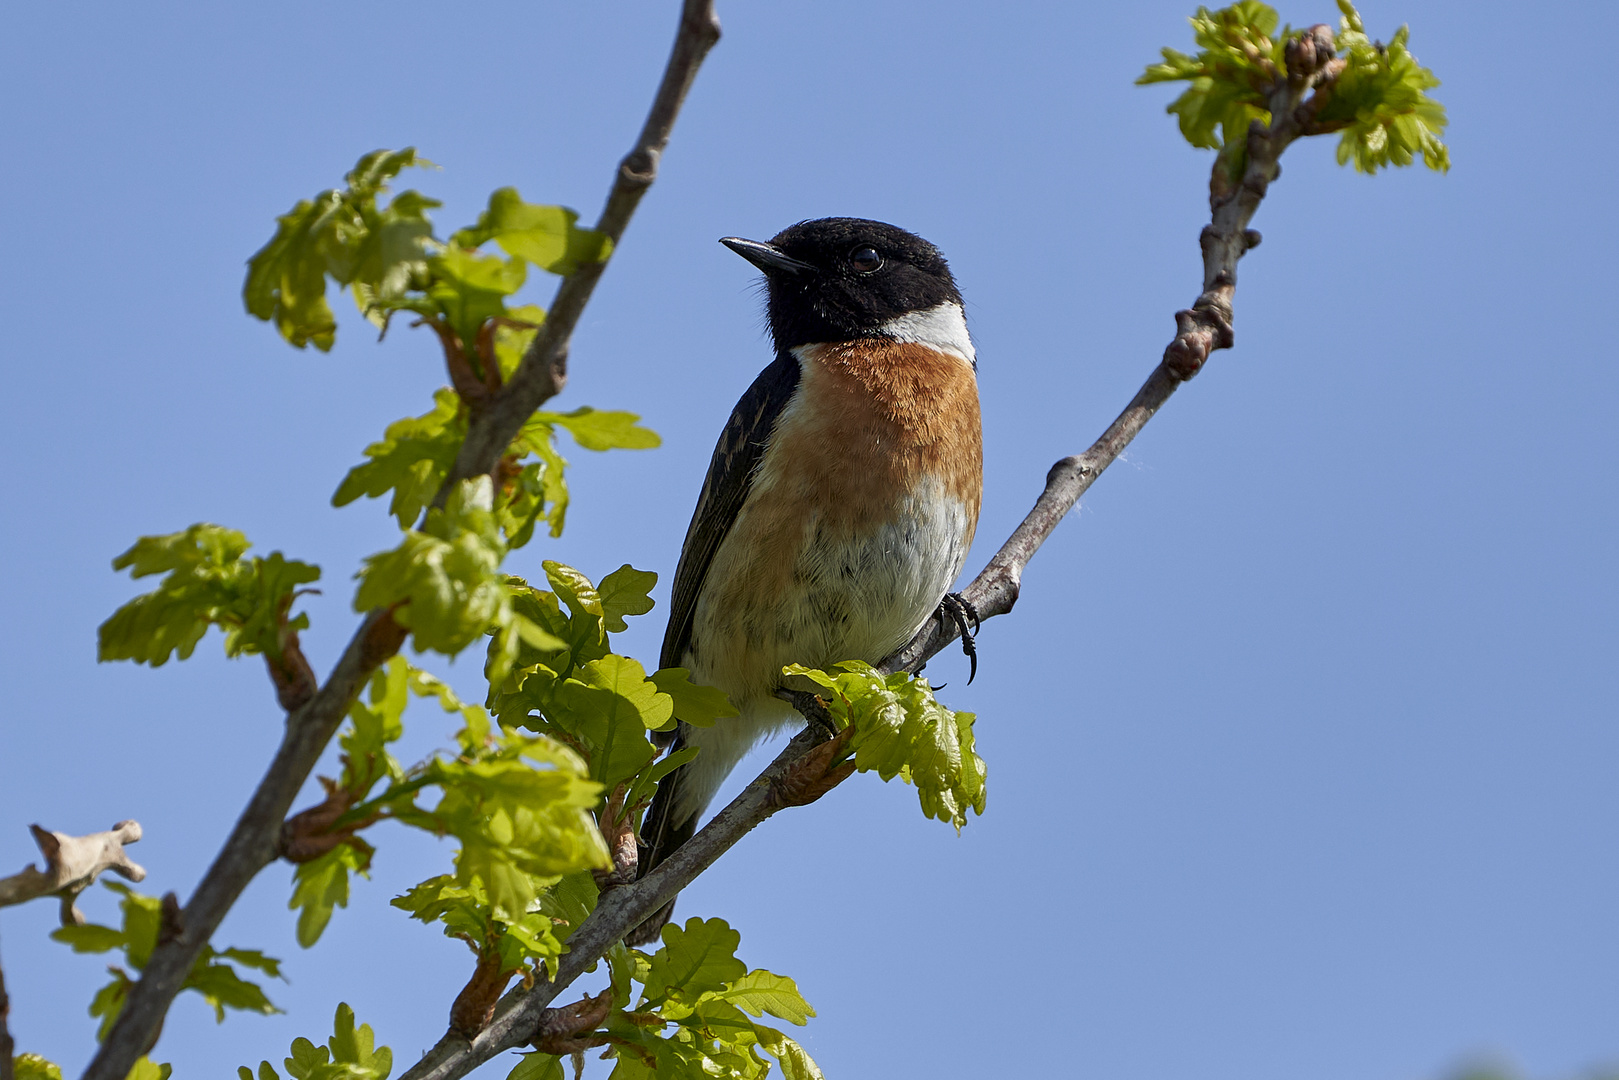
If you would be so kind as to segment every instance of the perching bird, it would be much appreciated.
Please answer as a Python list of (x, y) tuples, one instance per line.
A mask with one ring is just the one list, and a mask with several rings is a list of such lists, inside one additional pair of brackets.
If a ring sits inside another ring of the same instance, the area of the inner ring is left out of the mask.
[[(912, 637), (936, 613), (964, 563), (979, 513), (982, 457), (975, 354), (957, 287), (944, 258), (932, 244), (895, 226), (866, 219), (834, 218), (800, 222), (765, 243), (728, 237), (721, 242), (764, 272), (776, 358), (742, 396), (720, 436), (678, 561), (660, 664), (689, 668), (693, 682), (722, 689), (740, 713), (706, 728), (680, 724), (672, 748), (698, 747), (696, 758), (663, 778), (642, 825), (639, 874), (644, 875), (686, 841), (726, 776), (756, 742), (800, 718), (790, 704), (775, 697), (789, 662), (824, 668), (851, 658), (876, 663)], [(673, 902), (632, 936), (647, 941), (669, 917)]]

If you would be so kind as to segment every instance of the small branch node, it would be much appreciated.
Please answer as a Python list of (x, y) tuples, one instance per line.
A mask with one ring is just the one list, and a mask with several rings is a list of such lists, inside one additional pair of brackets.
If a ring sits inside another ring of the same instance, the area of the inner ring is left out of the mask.
[(816, 745), (770, 782), (769, 806), (774, 809), (808, 805), (816, 801), (839, 784), (856, 770), (853, 760), (838, 762), (853, 736), (853, 727), (848, 727), (831, 739)]
[(612, 1008), (613, 990), (609, 987), (593, 997), (587, 996), (578, 1002), (558, 1008), (547, 1008), (541, 1012), (532, 1041), (536, 1049), (560, 1057), (582, 1052), (606, 1044), (607, 1038), (593, 1034), (605, 1021)]
[(307, 659), (302, 652), (298, 635), (295, 630), (285, 630), (280, 645), (281, 653), (280, 657), (265, 656), (266, 664), (280, 706), (289, 714), (300, 708), (313, 698), (318, 689), (318, 681)]
[(163, 894), (160, 904), (160, 919), (157, 942), (160, 946), (182, 938), (185, 931), (183, 912), (178, 896), (172, 890)]

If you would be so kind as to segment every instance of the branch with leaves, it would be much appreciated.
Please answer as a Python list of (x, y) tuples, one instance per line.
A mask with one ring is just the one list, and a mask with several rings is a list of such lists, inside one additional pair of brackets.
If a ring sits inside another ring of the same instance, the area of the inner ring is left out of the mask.
[[(1280, 154), (1300, 136), (1343, 131), (1339, 157), (1370, 173), (1381, 164), (1410, 165), (1414, 149), (1435, 170), (1449, 168), (1440, 134), (1444, 111), (1423, 93), (1438, 82), (1405, 51), (1406, 29), (1387, 47), (1368, 42), (1354, 7), (1340, 0), (1344, 18), (1337, 36), (1325, 25), (1278, 33), (1275, 11), (1251, 0), (1217, 12), (1201, 9), (1192, 21), (1201, 52), (1194, 58), (1165, 49), (1166, 64), (1150, 68), (1141, 83), (1185, 78), (1194, 85), (1168, 109), (1180, 117), (1189, 142), (1219, 150), (1210, 182), (1211, 222), (1202, 230), (1203, 290), (1190, 309), (1176, 313), (1177, 332), (1156, 369), (1117, 419), (1085, 453), (1057, 461), (1035, 506), (962, 595), (982, 620), (1012, 611), (1026, 565), (1080, 498), (1183, 382), (1195, 376), (1215, 349), (1230, 348), (1237, 262), (1261, 240), (1248, 226), (1279, 170)], [(638, 882), (608, 891), (568, 941), (569, 950), (554, 981), (514, 992), (497, 1007), (488, 1026), (474, 1035), (452, 1030), (400, 1080), (453, 1080), (503, 1051), (529, 1043), (560, 992), (754, 828), (781, 809), (813, 801), (855, 771), (877, 771), (886, 779), (902, 774), (917, 787), (926, 814), (963, 824), (967, 808), (983, 809), (984, 764), (973, 751), (972, 716), (943, 708), (915, 672), (962, 632), (960, 624), (940, 618), (877, 667), (848, 663), (835, 673), (789, 670), (816, 680), (827, 693), (821, 698), (784, 692), (810, 722), (756, 779), (687, 843)]]
[[(726, 698), (677, 667), (651, 671), (615, 649), (614, 637), (651, 609), (656, 575), (626, 565), (599, 578), (551, 560), (532, 583), (502, 571), (510, 552), (564, 528), (568, 498), (561, 434), (588, 450), (652, 448), (659, 440), (627, 412), (542, 408), (565, 384), (569, 337), (631, 215), (653, 179), (680, 105), (718, 31), (711, 0), (685, 0), (674, 47), (645, 125), (593, 230), (567, 208), (527, 203), (513, 187), (496, 190), (476, 222), (439, 239), (430, 216), (440, 203), (412, 189), (389, 194), (403, 170), (429, 164), (411, 149), (366, 154), (338, 187), (296, 204), (250, 263), (244, 302), (295, 347), (331, 348), (338, 325), (325, 293), (335, 282), (383, 335), (400, 317), (436, 335), (449, 379), (426, 413), (392, 423), (336, 487), (334, 506), (385, 497), (402, 534), (397, 546), (364, 559), (353, 603), (362, 623), (324, 684), (317, 681), (298, 643), (309, 619), (294, 609), (321, 571), (277, 552), (253, 557), (243, 534), (209, 523), (138, 541), (113, 565), (158, 582), (101, 626), (100, 657), (157, 665), (190, 655), (211, 627), (222, 630), (227, 656), (262, 655), (287, 718), (285, 739), (229, 838), (187, 905), (118, 887), (123, 926), (69, 925), (55, 935), (79, 952), (124, 952), (93, 1006), (106, 1038), (86, 1076), (162, 1080), (169, 1068), (147, 1059), (173, 998), (186, 988), (200, 993), (217, 1011), (275, 1009), (245, 970), (277, 977), (281, 962), (250, 949), (214, 949), (209, 939), (248, 881), (275, 860), (289, 862), (300, 945), (313, 946), (376, 856), (373, 830), (390, 823), (454, 840), (452, 867), (395, 897), (392, 905), (468, 946), (470, 976), (448, 1005), (449, 1031), (404, 1079), (459, 1077), (504, 1050), (530, 1045), (513, 1080), (561, 1080), (563, 1060), (600, 1048), (618, 1077), (821, 1076), (808, 1054), (764, 1017), (802, 1024), (814, 1013), (789, 978), (741, 962), (739, 934), (718, 918), (665, 926), (657, 950), (629, 949), (623, 939), (758, 824), (787, 807), (811, 804), (857, 771), (912, 784), (924, 814), (960, 828), (985, 806), (986, 766), (975, 750), (974, 715), (945, 707), (919, 672), (967, 626), (941, 619), (880, 664), (785, 669), (819, 690), (782, 693), (810, 722), (745, 790), (658, 868), (636, 881), (636, 829), (658, 780), (697, 751), (659, 757), (654, 734), (736, 714)], [(1340, 28), (1277, 29), (1276, 13), (1254, 0), (1193, 17), (1197, 54), (1166, 53), (1139, 81), (1191, 84), (1170, 107), (1192, 145), (1215, 149), (1200, 293), (1144, 387), (1089, 451), (1053, 465), (1036, 506), (963, 594), (977, 620), (1011, 611), (1028, 561), (1096, 478), (1215, 349), (1230, 347), (1237, 262), (1260, 238), (1248, 227), (1293, 140), (1339, 133), (1340, 159), (1366, 171), (1416, 160), (1444, 169), (1443, 112), (1424, 92), (1437, 82), (1409, 56), (1404, 29), (1386, 46), (1368, 40), (1348, 0)], [(299, 1038), (284, 1066), (294, 1080), (388, 1076), (393, 1055), (342, 1005), (324, 1047)], [(452, 747), (408, 768), (392, 756), (411, 700), (432, 702), (461, 721)], [(406, 642), (450, 657), (483, 643), (487, 691), (479, 704), (396, 655)], [(292, 801), (334, 735), (342, 766), (317, 804), (289, 816)], [(534, 271), (561, 276), (549, 310), (514, 299)], [(605, 963), (607, 987), (557, 1006), (560, 995)], [(59, 891), (89, 879), (29, 871)], [(278, 1080), (268, 1060), (242, 1080)]]
[[(244, 295), (251, 313), (273, 320), (292, 344), (330, 348), (336, 328), (324, 300), (327, 277), (351, 288), (368, 316), (383, 323), (399, 309), (417, 313), (444, 343), (451, 380), (460, 393), (467, 428), (441, 486), (447, 499), (452, 480), (491, 475), (515, 496), (505, 503), (503, 526), (528, 506), (531, 518), (557, 499), (541, 474), (548, 461), (511, 471), (530, 446), (512, 447), (539, 406), (563, 387), (567, 344), (610, 252), (657, 173), (658, 161), (700, 64), (720, 33), (710, 0), (687, 0), (666, 71), (639, 139), (621, 164), (598, 230), (575, 230), (572, 218), (535, 210), (498, 191), (484, 219), (440, 249), (429, 249), (424, 223), (430, 200), (403, 197), (378, 210), (375, 199), (387, 179), (415, 160), (413, 153), (368, 156), (350, 176), (346, 192), (329, 192), (285, 217), (272, 245), (258, 255)], [(302, 617), (288, 618), (289, 602), (268, 610), (276, 642), (252, 638), (264, 653), (287, 717), (286, 736), (259, 787), (179, 918), (176, 933), (159, 943), (85, 1074), (88, 1080), (122, 1080), (155, 1039), (164, 1015), (222, 918), (255, 875), (281, 854), (282, 828), (294, 798), (373, 671), (415, 634), (419, 647), (442, 628), (434, 618), (415, 620), (425, 595), (413, 592), (410, 602), (369, 610), (327, 681), (318, 687), (292, 646)], [(477, 541), (435, 534), (431, 516), (424, 530), (407, 539), (419, 556), (406, 569), (414, 584), (432, 587), (419, 568), (463, 564), (486, 569), (501, 553), (484, 526)], [(522, 284), (515, 260), (568, 274), (539, 330), (524, 327), (523, 313), (507, 313), (503, 298)], [(211, 588), (198, 602), (177, 608), (190, 627), (176, 635), (181, 650), (214, 624), (249, 638)], [(529, 335), (515, 350), (522, 358), (503, 383), (498, 367), (501, 339)], [(465, 245), (494, 239), (509, 253), (506, 261), (485, 259)], [(491, 589), (455, 589), (462, 611), (489, 599)], [(232, 578), (246, 577), (238, 560), (215, 560)], [(119, 635), (103, 634), (103, 655)], [(266, 586), (279, 599), (279, 582)]]

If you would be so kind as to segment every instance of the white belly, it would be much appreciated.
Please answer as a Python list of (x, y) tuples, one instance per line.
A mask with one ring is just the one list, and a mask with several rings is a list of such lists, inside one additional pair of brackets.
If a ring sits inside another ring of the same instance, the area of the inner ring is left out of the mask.
[(965, 504), (946, 495), (942, 483), (927, 480), (898, 502), (890, 519), (861, 536), (834, 529), (817, 516), (800, 521), (795, 552), (782, 549), (780, 520), (755, 520), (746, 507), (715, 555), (694, 614), (691, 644), (685, 659), (695, 681), (725, 690), (741, 714), (710, 727), (686, 729), (685, 742), (701, 748), (681, 786), (677, 820), (704, 808), (722, 781), (745, 753), (763, 737), (801, 718), (789, 705), (773, 696), (782, 683), (781, 669), (792, 662), (825, 669), (842, 660), (878, 661), (907, 641), (931, 616), (964, 564), (973, 524)]

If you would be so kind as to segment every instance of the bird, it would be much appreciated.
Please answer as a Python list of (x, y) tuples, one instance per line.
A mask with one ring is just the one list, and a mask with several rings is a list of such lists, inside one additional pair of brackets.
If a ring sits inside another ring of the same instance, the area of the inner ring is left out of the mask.
[[(719, 241), (764, 273), (767, 321), (776, 356), (739, 399), (717, 442), (678, 560), (659, 666), (686, 668), (693, 682), (723, 690), (738, 713), (704, 728), (683, 723), (661, 740), (671, 753), (695, 746), (696, 757), (662, 777), (641, 826), (637, 876), (642, 878), (685, 842), (728, 774), (754, 744), (802, 718), (775, 692), (788, 686), (781, 669), (792, 662), (824, 669), (844, 660), (881, 661), (935, 617), (957, 619), (966, 635), (963, 602), (947, 591), (962, 569), (977, 524), (982, 490), (982, 439), (974, 347), (957, 283), (936, 246), (896, 225), (860, 218), (824, 218), (797, 223), (764, 242), (729, 236)], [(631, 944), (650, 942), (672, 913), (672, 900), (631, 935)]]

